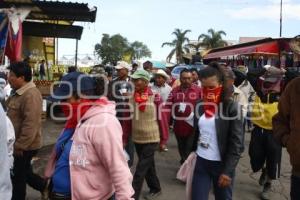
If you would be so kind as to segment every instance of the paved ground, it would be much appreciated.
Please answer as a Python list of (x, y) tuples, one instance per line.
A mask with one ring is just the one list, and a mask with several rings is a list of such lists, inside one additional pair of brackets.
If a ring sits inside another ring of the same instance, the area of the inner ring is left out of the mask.
[[(161, 183), (164, 192), (158, 200), (185, 200), (185, 185), (177, 180), (175, 179), (177, 170), (179, 169), (179, 157), (177, 152), (177, 148), (174, 136), (170, 135), (169, 148), (169, 152), (165, 153), (157, 153), (156, 158), (156, 164), (158, 173)], [(258, 179), (260, 174), (253, 174), (250, 169), (249, 158), (247, 154), (247, 148), (239, 163), (236, 174), (234, 193), (234, 199), (239, 200), (252, 200), (259, 199), (261, 189), (258, 184)], [(63, 125), (55, 123), (50, 120), (44, 123), (43, 131), (44, 135), (44, 142), (45, 146), (41, 151), (38, 158), (34, 163), (35, 168), (37, 172), (41, 173), (47, 160), (48, 156), (55, 141)], [(272, 189), (273, 192), (271, 200), (285, 200), (289, 199), (290, 170), (289, 157), (285, 150), (283, 150), (282, 169), (282, 175), (279, 181), (276, 181)], [(28, 200), (39, 200), (40, 194), (28, 187)], [(246, 146), (249, 145), (250, 134), (247, 132), (246, 139)], [(145, 192), (147, 191), (146, 185), (144, 188)], [(210, 199), (215, 199), (211, 197)]]

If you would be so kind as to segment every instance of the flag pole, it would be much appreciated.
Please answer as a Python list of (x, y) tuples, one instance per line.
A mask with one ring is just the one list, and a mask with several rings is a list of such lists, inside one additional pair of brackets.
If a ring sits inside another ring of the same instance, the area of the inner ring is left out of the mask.
[(281, 0), (280, 5), (280, 37), (282, 37), (282, 2), (283, 4), (282, 0)]

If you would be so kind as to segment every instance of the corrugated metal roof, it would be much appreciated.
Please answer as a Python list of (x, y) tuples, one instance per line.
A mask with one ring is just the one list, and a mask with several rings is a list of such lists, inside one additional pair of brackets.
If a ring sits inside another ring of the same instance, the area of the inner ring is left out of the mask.
[(0, 8), (7, 8), (14, 7), (19, 8), (24, 7), (31, 8), (31, 12), (27, 18), (27, 19), (40, 20), (59, 20), (74, 21), (95, 22), (96, 19), (97, 7), (94, 7), (90, 9), (87, 3), (78, 3), (59, 1), (24, 0), (3, 0), (3, 3), (1, 3)]

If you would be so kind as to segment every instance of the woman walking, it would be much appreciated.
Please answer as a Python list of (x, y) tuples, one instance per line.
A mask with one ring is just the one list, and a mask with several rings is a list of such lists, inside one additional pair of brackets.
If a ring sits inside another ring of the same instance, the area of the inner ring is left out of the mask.
[[(114, 103), (108, 101), (106, 97), (95, 98), (95, 88), (94, 79), (78, 72), (72, 72), (63, 77), (60, 85), (54, 92), (51, 99), (64, 102), (62, 108), (68, 120), (62, 133), (58, 139), (51, 157), (45, 172), (45, 176), (51, 178), (51, 183), (50, 199), (53, 200), (63, 199), (68, 200), (80, 200), (84, 199), (95, 200), (104, 200), (113, 199), (114, 194), (118, 200), (131, 200), (134, 193), (132, 186), (131, 188), (132, 177), (123, 153), (122, 134), (122, 129), (120, 124), (115, 116), (116, 112)], [(105, 81), (101, 85), (104, 87)]]
[(197, 155), (197, 157), (192, 184), (192, 200), (208, 200), (211, 184), (213, 183), (215, 198), (217, 200), (232, 200), (232, 188), (235, 170), (242, 152), (243, 141), (243, 121), (241, 107), (234, 103), (230, 96), (230, 92), (227, 88), (228, 84), (227, 84), (224, 71), (217, 63), (212, 63), (200, 72), (203, 91), (203, 99), (197, 103), (195, 110), (194, 120), (195, 136), (193, 148)]

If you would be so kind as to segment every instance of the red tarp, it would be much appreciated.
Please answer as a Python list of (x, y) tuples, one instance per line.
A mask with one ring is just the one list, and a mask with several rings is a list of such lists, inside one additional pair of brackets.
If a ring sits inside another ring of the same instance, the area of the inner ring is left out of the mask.
[(252, 45), (250, 46), (237, 48), (233, 49), (225, 50), (217, 52), (210, 53), (205, 56), (204, 59), (211, 59), (224, 57), (229, 56), (239, 55), (258, 54), (265, 54), (278, 55), (279, 53), (279, 47), (277, 41), (272, 41), (274, 42), (270, 42), (256, 45)]

